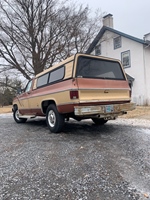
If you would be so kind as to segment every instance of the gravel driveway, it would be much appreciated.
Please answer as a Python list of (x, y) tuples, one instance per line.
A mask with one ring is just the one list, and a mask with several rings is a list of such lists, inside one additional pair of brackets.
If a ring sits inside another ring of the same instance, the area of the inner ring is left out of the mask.
[(119, 119), (109, 122), (105, 125), (100, 127), (96, 126), (90, 121), (77, 122), (73, 120), (67, 123), (62, 133), (58, 134), (54, 134), (50, 133), (46, 125), (45, 120), (31, 120), (24, 124), (16, 124), (9, 113), (5, 115), (0, 115), (0, 135), (1, 139), (0, 144), (0, 199), (5, 200), (37, 200), (41, 199), (50, 200), (141, 200), (150, 199), (150, 121), (138, 119)]

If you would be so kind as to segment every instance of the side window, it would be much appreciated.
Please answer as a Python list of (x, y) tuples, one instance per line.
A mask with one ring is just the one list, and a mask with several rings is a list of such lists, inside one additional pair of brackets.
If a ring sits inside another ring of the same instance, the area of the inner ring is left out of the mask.
[(63, 79), (65, 70), (65, 67), (63, 66), (55, 70), (50, 73), (49, 82), (50, 83)]
[(37, 88), (43, 86), (47, 84), (48, 80), (49, 73), (48, 73), (46, 74), (45, 74), (41, 76), (37, 79)]
[(29, 81), (25, 89), (25, 92), (29, 92), (31, 89), (32, 84), (32, 80), (30, 81)]

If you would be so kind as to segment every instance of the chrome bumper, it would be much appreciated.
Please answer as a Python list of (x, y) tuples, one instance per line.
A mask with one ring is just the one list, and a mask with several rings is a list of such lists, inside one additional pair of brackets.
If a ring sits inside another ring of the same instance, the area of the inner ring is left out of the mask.
[(134, 110), (136, 106), (135, 105), (134, 103), (126, 103), (122, 104), (115, 104), (105, 105), (89, 106), (75, 106), (74, 108), (74, 112), (76, 116), (84, 116), (88, 115), (86, 116), (95, 115), (100, 115), (100, 117), (111, 116), (117, 116), (121, 115), (126, 114), (127, 110), (128, 111)]

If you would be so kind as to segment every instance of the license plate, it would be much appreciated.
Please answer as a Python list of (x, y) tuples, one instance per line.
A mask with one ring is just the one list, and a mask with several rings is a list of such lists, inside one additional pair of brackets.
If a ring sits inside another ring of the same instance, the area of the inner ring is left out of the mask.
[(106, 113), (110, 113), (114, 111), (113, 105), (106, 105), (105, 108)]

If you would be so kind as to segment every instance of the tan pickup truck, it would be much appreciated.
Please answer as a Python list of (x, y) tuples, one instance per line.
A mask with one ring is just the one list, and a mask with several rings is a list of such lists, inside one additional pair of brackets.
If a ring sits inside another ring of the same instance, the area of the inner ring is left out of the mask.
[(92, 119), (93, 122), (98, 125), (103, 125), (109, 120), (116, 119), (120, 115), (122, 115), (135, 108), (135, 104), (131, 102), (131, 93), (125, 73), (119, 61), (114, 59), (78, 53), (75, 55), (48, 69), (37, 75), (36, 77), (29, 81), (23, 93), (19, 94), (13, 101), (13, 114), (14, 120), (18, 123), (23, 123), (29, 118), (33, 118), (37, 116), (46, 116), (46, 121), (50, 131), (56, 133), (61, 131), (64, 125), (65, 120), (69, 120), (69, 118), (73, 118), (79, 121), (83, 119)]

